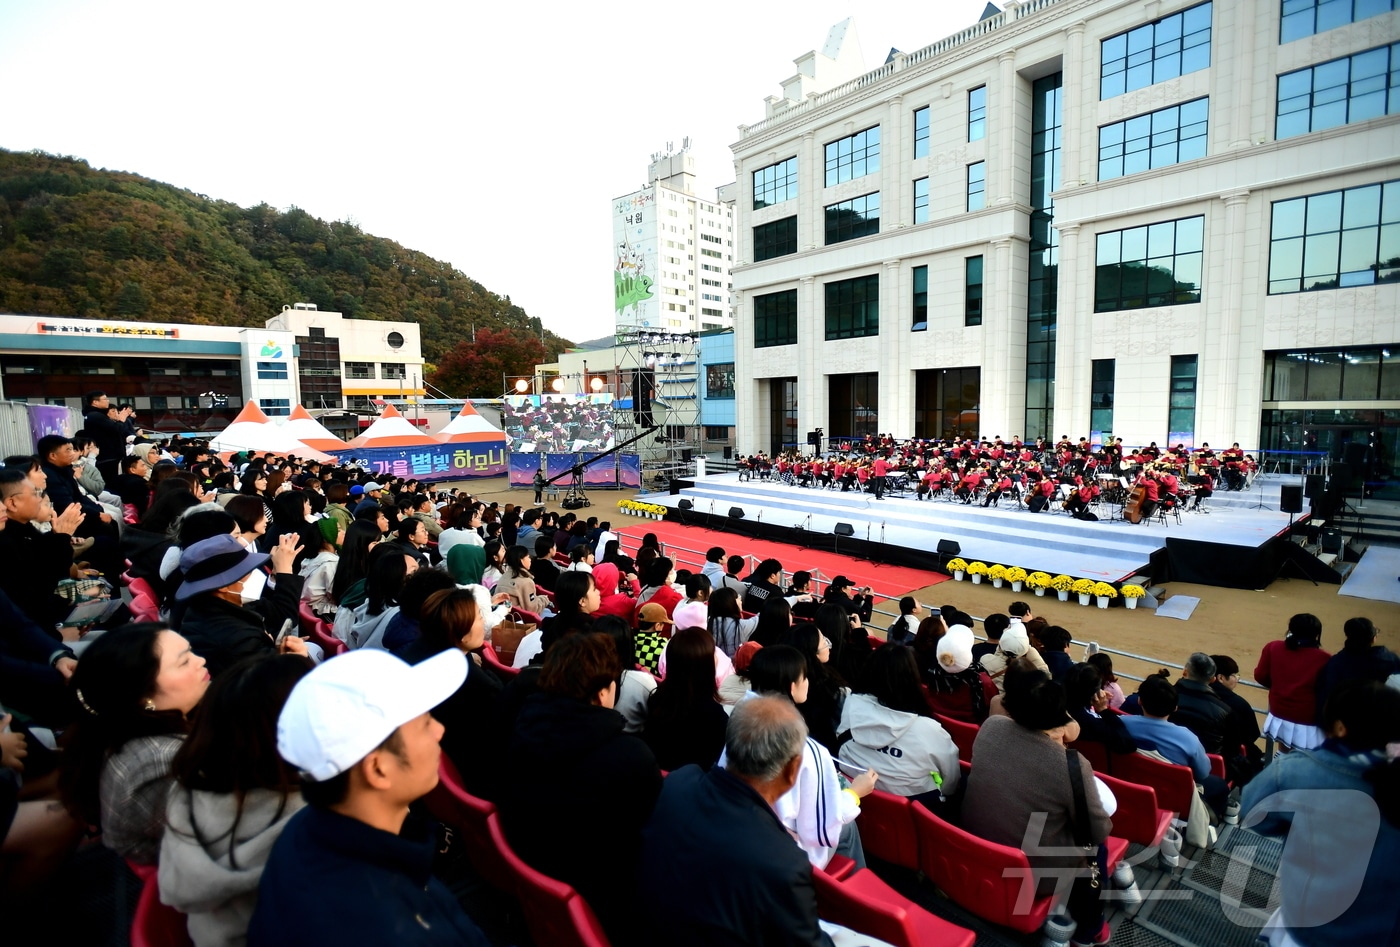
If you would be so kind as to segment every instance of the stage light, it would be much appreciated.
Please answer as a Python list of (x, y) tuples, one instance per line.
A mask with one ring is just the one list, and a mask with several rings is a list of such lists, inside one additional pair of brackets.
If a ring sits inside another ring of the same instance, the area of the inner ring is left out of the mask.
[(590, 385), (591, 389), (596, 393), (601, 392), (604, 386), (604, 383), (601, 377), (596, 376), (591, 380)]
[(656, 356), (652, 353), (646, 353), (644, 356), (644, 363), (647, 368), (653, 368), (656, 364)]
[(562, 377), (556, 377), (551, 383), (552, 390), (558, 393), (563, 391), (565, 384)]
[(670, 357), (675, 363), (679, 364), (681, 359), (681, 354), (677, 352), (673, 352)]
[(530, 384), (528, 380), (522, 378), (517, 380), (514, 385), (514, 388), (517, 393), (524, 394), (529, 390)]

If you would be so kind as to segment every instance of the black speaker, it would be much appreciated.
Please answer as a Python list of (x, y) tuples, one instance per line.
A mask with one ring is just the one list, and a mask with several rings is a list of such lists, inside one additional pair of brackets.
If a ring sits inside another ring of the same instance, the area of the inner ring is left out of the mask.
[(728, 512), (728, 517), (736, 519), (744, 519), (745, 514), (742, 508), (736, 507), (731, 507)]
[(654, 423), (652, 405), (652, 400), (655, 390), (655, 373), (645, 369), (635, 369), (632, 374), (633, 409), (635, 421), (650, 428)]
[(818, 448), (820, 445), (821, 436), (815, 431), (812, 431), (807, 433), (806, 440), (807, 444)]
[(960, 545), (957, 541), (951, 540), (939, 540), (936, 551), (941, 556), (943, 555), (956, 556), (960, 555), (961, 549)]
[(1323, 496), (1325, 492), (1325, 487), (1324, 476), (1317, 474), (1309, 474), (1304, 476), (1304, 496), (1309, 499), (1314, 499)]
[(853, 525), (848, 523), (842, 523), (838, 522), (835, 526), (833, 531), (836, 536), (845, 537), (849, 537), (853, 536), (855, 531)]
[(1341, 554), (1343, 547), (1343, 538), (1340, 531), (1333, 529), (1325, 529), (1321, 531), (1319, 539), (1320, 547), (1320, 551), (1324, 553)]
[(689, 465), (694, 459), (694, 450), (690, 448), (684, 448), (682, 451), (682, 462)]
[(723, 457), (725, 460), (729, 460), (733, 459), (733, 446), (725, 446), (723, 449)]
[(682, 510), (693, 510), (693, 501), (683, 498), (678, 501), (678, 508)]
[(1328, 485), (1328, 493), (1334, 496), (1343, 496), (1350, 487), (1353, 475), (1353, 469), (1348, 463), (1332, 463), (1330, 470), (1330, 479)]
[(1294, 514), (1302, 512), (1303, 504), (1303, 486), (1298, 484), (1285, 484), (1280, 486), (1280, 511)]

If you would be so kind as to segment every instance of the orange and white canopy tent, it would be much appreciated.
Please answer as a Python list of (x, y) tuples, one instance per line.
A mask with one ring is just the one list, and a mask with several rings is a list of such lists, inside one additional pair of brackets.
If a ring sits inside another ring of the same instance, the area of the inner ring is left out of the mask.
[(470, 402), (466, 402), (458, 415), (436, 434), (436, 438), (443, 443), (469, 443), (500, 442), (505, 440), (505, 433), (492, 425), (476, 411)]
[(332, 460), (330, 456), (301, 442), (270, 421), (255, 401), (250, 400), (244, 406), (237, 417), (210, 441), (210, 449), (218, 453), (245, 451), (269, 452), (325, 461)]
[(340, 449), (377, 448), (392, 448), (437, 445), (441, 443), (437, 438), (419, 430), (400, 414), (394, 406), (386, 405), (380, 417), (357, 437)]
[(311, 416), (304, 406), (298, 405), (293, 408), (288, 419), (280, 428), (302, 444), (319, 451), (332, 452), (343, 450), (349, 445), (343, 440), (336, 436)]

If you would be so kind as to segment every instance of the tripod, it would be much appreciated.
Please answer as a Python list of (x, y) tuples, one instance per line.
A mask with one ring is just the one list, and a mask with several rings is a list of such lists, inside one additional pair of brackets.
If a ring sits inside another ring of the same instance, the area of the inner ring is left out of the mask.
[(591, 502), (587, 496), (584, 487), (584, 466), (576, 465), (571, 470), (571, 484), (561, 505), (564, 509), (574, 509), (591, 506)]

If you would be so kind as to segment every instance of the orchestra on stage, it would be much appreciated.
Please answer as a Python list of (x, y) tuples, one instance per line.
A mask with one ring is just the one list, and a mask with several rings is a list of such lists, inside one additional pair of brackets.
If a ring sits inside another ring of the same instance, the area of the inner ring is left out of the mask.
[(868, 492), (876, 499), (913, 493), (916, 500), (940, 499), (989, 507), (1006, 503), (1035, 512), (1061, 511), (1083, 520), (1099, 520), (1098, 511), (1112, 506), (1111, 516), (1136, 523), (1185, 511), (1209, 513), (1204, 503), (1216, 489), (1235, 491), (1247, 489), (1259, 469), (1256, 460), (1236, 443), (1218, 453), (1207, 444), (1192, 449), (1180, 444), (1162, 451), (1155, 442), (1128, 451), (1120, 438), (1095, 446), (1085, 436), (1075, 442), (1064, 436), (1052, 445), (1046, 441), (951, 439), (898, 439), (885, 435), (867, 435), (862, 439), (830, 439), (828, 454), (809, 454), (793, 449), (771, 459), (762, 452), (739, 457), (739, 479), (782, 482), (793, 487)]

